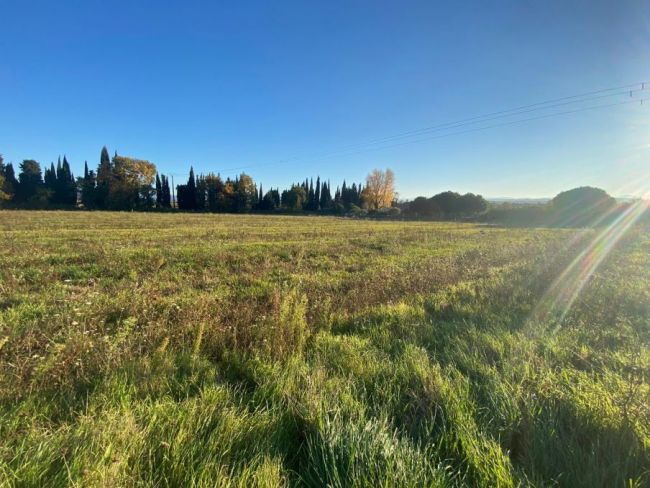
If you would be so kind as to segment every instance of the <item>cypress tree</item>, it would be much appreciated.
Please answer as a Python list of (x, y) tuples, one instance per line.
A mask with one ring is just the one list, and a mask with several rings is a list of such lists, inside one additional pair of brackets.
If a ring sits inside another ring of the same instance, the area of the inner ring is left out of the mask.
[(160, 175), (160, 203), (159, 201), (160, 208), (165, 208), (166, 206), (166, 180), (165, 175), (161, 174)]
[(354, 205), (359, 206), (358, 192), (356, 183), (353, 183), (352, 187), (351, 187), (349, 199), (349, 203)]
[(201, 174), (196, 180), (196, 208), (202, 211), (206, 209), (206, 199), (207, 187), (205, 177)]
[(341, 190), (341, 201), (346, 208), (350, 208), (349, 207), (353, 202), (353, 198), (351, 197), (352, 193), (352, 188), (347, 187), (345, 179), (344, 181)]
[(112, 178), (112, 166), (109, 154), (105, 145), (101, 150), (100, 161), (97, 171), (96, 204), (98, 208), (103, 209), (107, 208), (109, 203), (108, 199), (109, 195), (110, 185)]
[(329, 181), (327, 182), (323, 182), (321, 190), (320, 205), (321, 209), (324, 210), (328, 209), (331, 205), (332, 201), (330, 190), (330, 185)]
[(44, 183), (49, 193), (50, 202), (54, 203), (55, 194), (54, 193), (56, 189), (56, 170), (52, 161), (50, 168), (46, 168), (44, 174)]
[[(102, 149), (100, 156), (100, 165), (107, 168), (111, 169), (111, 160), (107, 149), (105, 145)], [(116, 151), (115, 156), (117, 156), (117, 152)]]
[(89, 171), (87, 161), (85, 161), (84, 168), (84, 176), (81, 185), (81, 200), (82, 204), (86, 209), (90, 209), (95, 207), (95, 200), (96, 196), (95, 193), (96, 189), (95, 184), (95, 175), (93, 171)]
[(171, 191), (168, 177), (164, 176), (164, 186), (165, 206), (167, 208), (171, 208)]
[(307, 194), (307, 209), (310, 210), (315, 210), (315, 194), (313, 182), (313, 178), (310, 179), (309, 188)]
[(327, 183), (328, 182), (323, 181), (321, 185), (320, 191), (319, 206), (320, 209), (323, 210), (327, 207), (326, 203)]
[(52, 193), (50, 196), (50, 202), (55, 205), (60, 205), (62, 202), (62, 196), (63, 192), (62, 183), (62, 170), (61, 159), (59, 155), (56, 167), (53, 171), (52, 189)]
[(65, 155), (64, 156), (62, 167), (62, 179), (61, 183), (62, 193), (62, 203), (65, 205), (70, 205), (75, 206), (77, 202), (77, 188), (72, 171)]
[(158, 173), (157, 172), (155, 181), (156, 203), (156, 207), (161, 209), (163, 201), (164, 198), (162, 192), (162, 185), (160, 177)]
[(196, 182), (193, 167), (191, 167), (190, 170), (187, 186), (186, 190), (186, 194), (188, 209), (196, 209), (197, 205), (197, 197)]

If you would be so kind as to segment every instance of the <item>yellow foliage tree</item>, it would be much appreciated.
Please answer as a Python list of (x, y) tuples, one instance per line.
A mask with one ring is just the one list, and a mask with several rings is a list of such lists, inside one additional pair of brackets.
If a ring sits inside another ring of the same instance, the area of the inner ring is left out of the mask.
[(366, 178), (366, 186), (362, 193), (362, 200), (370, 210), (375, 210), (387, 207), (391, 207), (395, 196), (394, 183), (394, 172), (390, 169), (386, 169), (386, 171), (382, 171), (378, 169), (374, 169)]
[(147, 207), (151, 205), (153, 201), (152, 190), (151, 186), (155, 178), (156, 172), (156, 168), (154, 164), (148, 161), (116, 155), (113, 159), (113, 180), (111, 183), (109, 196), (110, 206), (117, 209), (131, 209), (139, 207)]

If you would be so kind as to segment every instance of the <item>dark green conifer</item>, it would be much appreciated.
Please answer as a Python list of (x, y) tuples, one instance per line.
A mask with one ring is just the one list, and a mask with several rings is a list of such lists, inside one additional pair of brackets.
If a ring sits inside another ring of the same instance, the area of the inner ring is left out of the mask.
[(107, 148), (104, 146), (101, 151), (100, 162), (97, 170), (96, 181), (97, 179), (95, 204), (98, 208), (103, 209), (108, 208), (109, 202), (108, 200), (111, 182), (113, 177), (113, 168)]

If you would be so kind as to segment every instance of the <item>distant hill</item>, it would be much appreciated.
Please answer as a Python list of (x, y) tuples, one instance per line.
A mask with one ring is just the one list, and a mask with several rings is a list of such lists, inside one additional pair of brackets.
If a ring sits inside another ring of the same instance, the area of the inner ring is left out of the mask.
[[(505, 197), (490, 197), (485, 200), (492, 203), (506, 203), (526, 205), (528, 204), (532, 205), (537, 204), (544, 204), (550, 201), (552, 199), (547, 197), (539, 198), (527, 198)], [(640, 198), (638, 196), (630, 195), (621, 195), (614, 198), (620, 203), (627, 203), (638, 200)]]

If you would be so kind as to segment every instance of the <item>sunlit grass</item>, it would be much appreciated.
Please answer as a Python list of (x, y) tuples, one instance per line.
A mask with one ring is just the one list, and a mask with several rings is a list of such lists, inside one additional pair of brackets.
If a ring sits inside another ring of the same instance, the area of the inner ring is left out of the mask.
[(46, 212), (0, 212), (0, 458), (0, 486), (646, 486), (650, 480), (650, 232), (634, 223), (635, 209), (609, 228), (600, 230), (505, 229), (461, 224), (374, 222), (330, 218)]
[(634, 202), (609, 224), (603, 228), (597, 227), (597, 231), (594, 236), (589, 239), (583, 249), (552, 283), (547, 292), (538, 303), (532, 315), (532, 321), (544, 320), (549, 316), (555, 316), (559, 328), (572, 305), (598, 268), (629, 230), (648, 209), (648, 202), (641, 200)]

